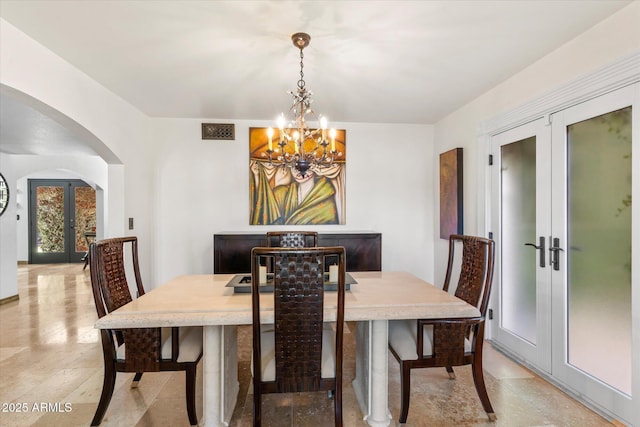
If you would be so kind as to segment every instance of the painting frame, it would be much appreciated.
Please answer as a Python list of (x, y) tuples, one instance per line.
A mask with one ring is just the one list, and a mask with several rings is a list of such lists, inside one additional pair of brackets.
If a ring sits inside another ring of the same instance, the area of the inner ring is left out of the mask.
[(463, 234), (463, 148), (455, 148), (440, 154), (439, 163), (440, 191), (440, 238), (448, 240), (451, 234)]

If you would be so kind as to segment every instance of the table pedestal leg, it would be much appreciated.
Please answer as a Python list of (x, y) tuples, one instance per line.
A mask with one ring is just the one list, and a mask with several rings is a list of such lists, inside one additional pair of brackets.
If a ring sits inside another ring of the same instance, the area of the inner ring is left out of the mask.
[(203, 337), (203, 414), (201, 422), (201, 426), (212, 427), (228, 426), (236, 404), (239, 388), (237, 373), (237, 326), (204, 326)]
[(384, 320), (358, 321), (356, 333), (356, 377), (352, 384), (359, 404), (364, 415), (364, 419), (370, 426), (379, 427), (390, 425), (391, 417), (388, 407), (388, 322)]

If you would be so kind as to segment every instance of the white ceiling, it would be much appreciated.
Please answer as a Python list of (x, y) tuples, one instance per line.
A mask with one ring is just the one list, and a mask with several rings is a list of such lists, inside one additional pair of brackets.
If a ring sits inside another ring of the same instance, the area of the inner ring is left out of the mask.
[[(294, 89), (299, 76), (299, 51), (291, 45), (290, 34), (301, 31), (311, 34), (311, 45), (304, 50), (304, 79), (314, 93), (314, 108), (335, 122), (434, 123), (630, 3), (616, 0), (382, 1), (120, 1), (1, 0), (0, 16), (149, 116), (166, 117), (269, 120), (288, 108), (290, 100), (287, 90)], [(1, 94), (0, 151), (39, 153), (46, 139), (46, 149), (74, 152), (73, 136), (50, 120)]]

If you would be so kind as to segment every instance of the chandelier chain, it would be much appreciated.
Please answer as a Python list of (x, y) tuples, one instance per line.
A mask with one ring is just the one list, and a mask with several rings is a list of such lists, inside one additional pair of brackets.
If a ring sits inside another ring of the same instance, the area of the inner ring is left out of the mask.
[(303, 69), (304, 67), (303, 61), (304, 57), (303, 50), (301, 47), (300, 52), (300, 79), (298, 82), (298, 88), (303, 89), (305, 85)]

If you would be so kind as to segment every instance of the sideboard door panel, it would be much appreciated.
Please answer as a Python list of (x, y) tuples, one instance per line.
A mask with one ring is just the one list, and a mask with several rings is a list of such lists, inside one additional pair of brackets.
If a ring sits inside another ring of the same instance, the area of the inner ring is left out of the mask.
[(262, 234), (216, 234), (214, 237), (214, 274), (231, 273), (247, 273), (251, 272), (251, 251), (253, 247), (266, 246), (266, 235)]

